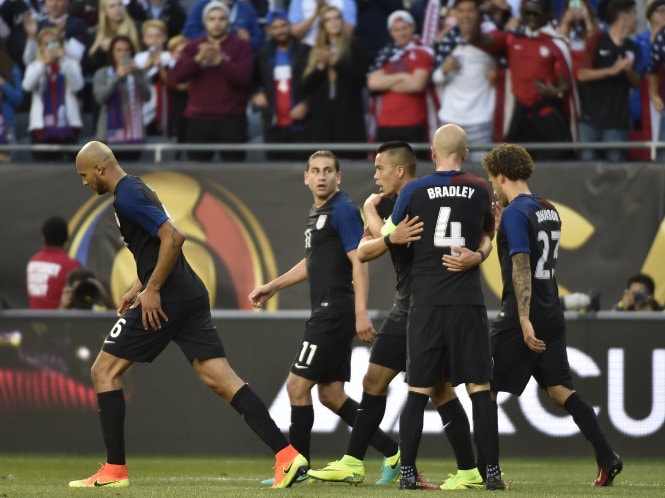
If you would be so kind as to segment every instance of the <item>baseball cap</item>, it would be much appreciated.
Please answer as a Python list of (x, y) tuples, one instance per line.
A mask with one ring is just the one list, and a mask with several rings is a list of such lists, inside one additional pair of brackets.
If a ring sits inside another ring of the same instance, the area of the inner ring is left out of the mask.
[(645, 16), (647, 20), (648, 20), (655, 10), (659, 7), (663, 5), (665, 5), (665, 0), (650, 0), (646, 2), (645, 12)]
[(395, 20), (399, 19), (411, 25), (415, 25), (414, 19), (408, 11), (404, 10), (397, 10), (392, 13), (388, 18), (387, 25), (388, 29), (390, 29)]
[(226, 4), (217, 0), (213, 0), (204, 7), (202, 15), (202, 21), (204, 22), (209, 12), (213, 10), (218, 9), (222, 10), (226, 14), (227, 18), (230, 14), (229, 9)]
[(266, 25), (270, 25), (273, 21), (278, 20), (288, 20), (287, 12), (283, 9), (275, 9), (268, 12), (266, 16)]

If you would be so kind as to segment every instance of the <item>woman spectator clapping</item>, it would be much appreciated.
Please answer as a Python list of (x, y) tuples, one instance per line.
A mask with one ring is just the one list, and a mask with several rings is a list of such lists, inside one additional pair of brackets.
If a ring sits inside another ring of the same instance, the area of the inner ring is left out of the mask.
[[(42, 28), (38, 35), (38, 51), (36, 60), (27, 66), (22, 86), (24, 90), (32, 95), (28, 126), (31, 136), (32, 143), (61, 144), (76, 144), (82, 124), (81, 113), (76, 93), (83, 88), (84, 83), (80, 63), (64, 55), (62, 31), (54, 27)], [(52, 160), (68, 160), (73, 157), (73, 153), (51, 152), (33, 152), (33, 159), (41, 161)]]

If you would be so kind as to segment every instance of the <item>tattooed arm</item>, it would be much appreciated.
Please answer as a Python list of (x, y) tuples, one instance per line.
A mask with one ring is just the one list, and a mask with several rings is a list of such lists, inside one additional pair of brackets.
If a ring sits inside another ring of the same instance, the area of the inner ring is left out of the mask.
[(513, 266), (512, 279), (517, 302), (518, 314), (525, 344), (533, 351), (542, 353), (545, 349), (545, 343), (536, 337), (534, 329), (529, 317), (532, 287), (531, 286), (531, 279), (530, 256), (526, 253), (517, 253), (512, 256), (512, 264)]

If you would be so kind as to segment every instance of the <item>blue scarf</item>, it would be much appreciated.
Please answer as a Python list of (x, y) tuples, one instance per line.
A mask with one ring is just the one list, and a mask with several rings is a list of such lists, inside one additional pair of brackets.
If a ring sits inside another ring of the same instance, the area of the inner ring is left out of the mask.
[[(145, 135), (142, 111), (142, 105), (134, 77), (131, 73), (125, 77), (127, 93), (127, 101), (123, 101), (122, 88), (122, 82), (117, 84), (107, 104), (107, 133), (106, 140), (108, 144), (120, 144), (145, 143)], [(115, 69), (109, 66), (109, 79), (113, 78), (115, 74)]]
[(46, 84), (42, 95), (44, 106), (44, 116), (43, 140), (56, 142), (70, 140), (75, 138), (74, 134), (67, 121), (65, 102), (65, 79), (57, 64), (49, 64), (46, 68)]
[(4, 105), (2, 92), (0, 92), (0, 144), (8, 144), (8, 127), (6, 121), (4, 117)]

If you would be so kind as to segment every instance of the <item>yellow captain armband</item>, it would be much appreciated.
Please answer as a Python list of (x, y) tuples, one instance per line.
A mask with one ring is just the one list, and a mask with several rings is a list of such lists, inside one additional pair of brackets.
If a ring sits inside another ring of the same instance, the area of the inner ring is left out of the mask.
[(392, 221), (392, 217), (390, 217), (384, 224), (381, 230), (381, 235), (385, 236), (391, 234), (396, 229), (396, 225), (394, 225)]

